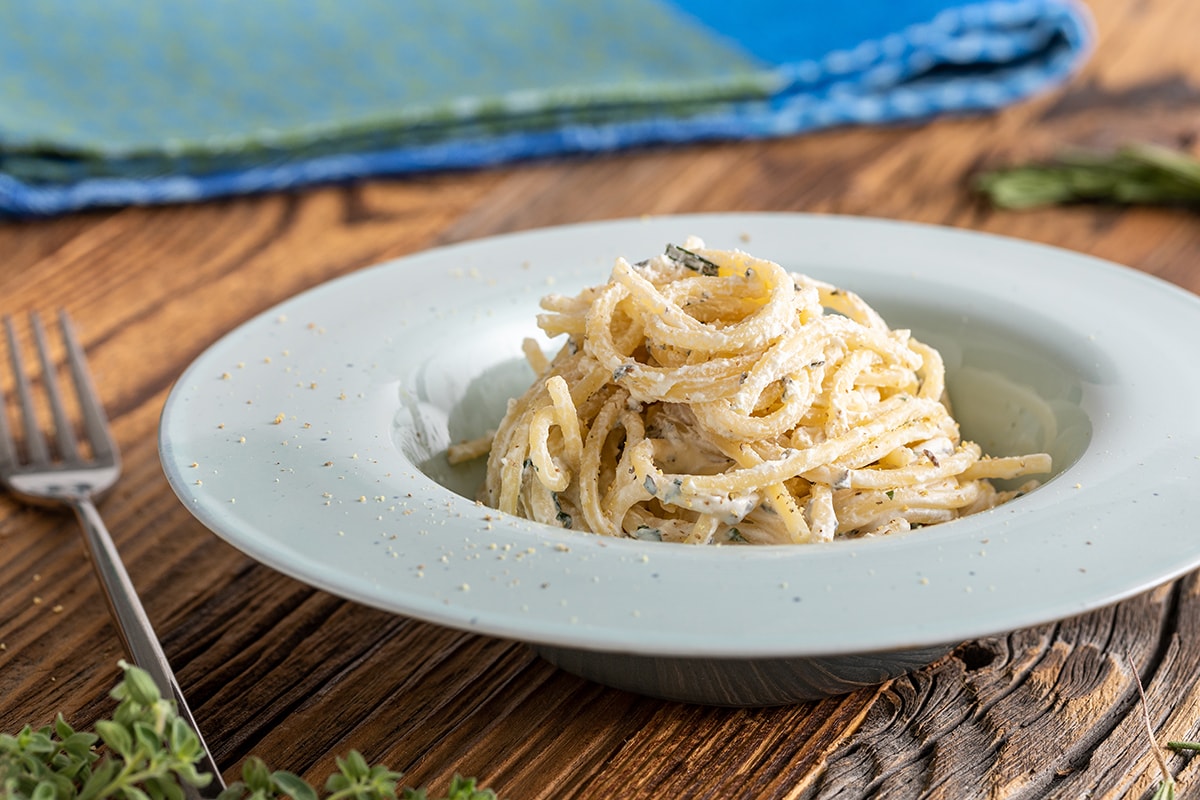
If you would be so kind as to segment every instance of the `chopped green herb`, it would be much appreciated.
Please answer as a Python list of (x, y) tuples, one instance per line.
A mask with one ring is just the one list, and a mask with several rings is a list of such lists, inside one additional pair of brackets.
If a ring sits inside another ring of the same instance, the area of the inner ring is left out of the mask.
[(661, 496), (661, 500), (668, 503), (673, 502), (682, 494), (682, 479), (678, 478), (674, 478)]
[(626, 364), (620, 366), (613, 371), (612, 376), (612, 381), (616, 382), (630, 373), (634, 370), (634, 365), (630, 364)]
[(688, 269), (698, 272), (703, 275), (712, 277), (719, 275), (719, 266), (695, 253), (673, 244), (667, 244), (665, 255)]
[(563, 528), (570, 529), (573, 527), (573, 520), (572, 516), (564, 512), (560, 502), (558, 492), (552, 492), (551, 495), (557, 512), (556, 519)]

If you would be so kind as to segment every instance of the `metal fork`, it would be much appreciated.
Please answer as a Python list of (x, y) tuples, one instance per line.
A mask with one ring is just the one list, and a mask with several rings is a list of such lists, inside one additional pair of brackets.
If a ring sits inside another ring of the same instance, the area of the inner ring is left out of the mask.
[(226, 786), (194, 719), (112, 539), (93, 502), (115, 484), (120, 472), (119, 456), (68, 315), (60, 309), (58, 317), (68, 367), (78, 400), (88, 452), (81, 449), (57, 381), (46, 332), (36, 311), (29, 316), (41, 370), (42, 382), (53, 420), (56, 452), (52, 452), (38, 425), (31, 382), (24, 365), (13, 320), (7, 314), (4, 319), (24, 437), (24, 458), (9, 426), (2, 395), (0, 399), (0, 483), (21, 499), (32, 504), (66, 506), (73, 510), (81, 526), (89, 554), (124, 645), (133, 663), (149, 672), (164, 697), (174, 698), (179, 712), (200, 739), (204, 755), (196, 768), (213, 776), (212, 782), (194, 796), (214, 797)]

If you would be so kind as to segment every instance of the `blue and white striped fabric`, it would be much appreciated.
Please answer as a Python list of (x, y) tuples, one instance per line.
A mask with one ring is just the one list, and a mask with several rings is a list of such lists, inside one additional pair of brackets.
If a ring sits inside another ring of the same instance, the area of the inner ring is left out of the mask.
[(253, 0), (106, 0), (102, 2), (0, 0), (0, 215), (52, 215), (86, 207), (179, 202), (415, 171), (470, 168), (550, 155), (603, 152), (638, 145), (786, 136), (837, 125), (889, 123), (996, 109), (1060, 84), (1079, 68), (1091, 49), (1090, 15), (1076, 0), (859, 0), (850, 4), (817, 0), (608, 0), (604, 3), (565, 3), (560, 0)]

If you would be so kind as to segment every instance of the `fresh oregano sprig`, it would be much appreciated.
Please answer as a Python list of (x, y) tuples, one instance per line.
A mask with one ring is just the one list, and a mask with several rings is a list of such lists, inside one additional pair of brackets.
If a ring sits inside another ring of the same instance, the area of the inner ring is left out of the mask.
[[(433, 800), (424, 788), (409, 788), (397, 789), (402, 774), (379, 765), (370, 766), (358, 751), (351, 751), (346, 758), (336, 758), (338, 771), (329, 776), (325, 784), (325, 800), (375, 800), (397, 798), (404, 800)], [(319, 795), (314, 787), (293, 773), (282, 771), (270, 771), (263, 761), (256, 757), (251, 757), (244, 763), (242, 781), (233, 784), (220, 794), (218, 800), (270, 800), (284, 796), (300, 800), (317, 800)], [(455, 775), (444, 798), (448, 800), (496, 800), (496, 794), (490, 790), (478, 788), (475, 779)]]
[(997, 169), (983, 173), (975, 178), (975, 188), (999, 208), (1018, 209), (1082, 202), (1101, 202), (1121, 204), (1182, 205), (1200, 207), (1200, 160), (1187, 153), (1158, 145), (1141, 143), (1128, 145), (1111, 152), (1076, 151), (1068, 152), (1049, 162)]
[[(75, 731), (60, 714), (52, 725), (36, 729), (28, 725), (15, 734), (0, 734), (0, 798), (6, 800), (184, 800), (184, 785), (203, 787), (212, 781), (210, 775), (196, 771), (203, 752), (197, 735), (179, 715), (173, 700), (163, 699), (149, 674), (122, 661), (123, 677), (110, 694), (118, 702), (111, 719), (97, 720), (94, 732)], [(433, 800), (424, 789), (398, 788), (402, 775), (380, 765), (370, 766), (360, 753), (353, 751), (336, 761), (337, 770), (324, 784), (324, 798), (333, 800)], [(270, 770), (262, 760), (252, 756), (243, 764), (242, 779), (221, 792), (219, 800), (272, 800), (286, 796), (298, 800), (319, 800), (318, 790), (294, 773)], [(475, 779), (455, 776), (443, 800), (496, 800), (495, 792), (477, 787)]]

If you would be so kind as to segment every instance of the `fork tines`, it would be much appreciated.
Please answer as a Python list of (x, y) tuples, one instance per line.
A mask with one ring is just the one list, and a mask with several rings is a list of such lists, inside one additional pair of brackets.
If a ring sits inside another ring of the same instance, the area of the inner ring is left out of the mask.
[[(29, 318), (45, 403), (40, 406), (24, 359), (16, 325), (11, 315), (5, 315), (4, 320), (19, 426), (22, 433), (24, 456), (23, 460), (4, 408), (0, 406), (0, 469), (12, 469), (18, 466), (44, 467), (56, 462), (66, 464), (83, 463), (84, 458), (60, 383), (49, 337), (38, 312), (31, 312)], [(74, 389), (74, 401), (80, 412), (83, 433), (93, 460), (113, 459), (115, 451), (98, 399), (85, 364), (83, 353), (65, 310), (59, 310), (57, 317), (66, 363)], [(55, 437), (52, 451), (39, 423), (39, 408), (44, 411), (47, 405)]]

